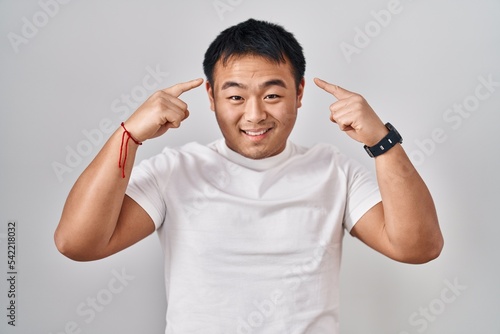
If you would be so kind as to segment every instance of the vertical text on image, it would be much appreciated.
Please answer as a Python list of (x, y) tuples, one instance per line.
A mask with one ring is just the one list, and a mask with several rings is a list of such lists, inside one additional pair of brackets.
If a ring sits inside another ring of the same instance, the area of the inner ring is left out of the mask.
[(7, 269), (6, 273), (7, 289), (6, 295), (7, 299), (7, 323), (11, 326), (16, 326), (16, 322), (18, 310), (17, 304), (18, 286), (18, 265), (17, 253), (18, 235), (17, 233), (18, 229), (18, 222), (14, 220), (9, 220), (7, 224), (7, 232), (6, 236), (7, 242), (6, 248), (7, 254)]

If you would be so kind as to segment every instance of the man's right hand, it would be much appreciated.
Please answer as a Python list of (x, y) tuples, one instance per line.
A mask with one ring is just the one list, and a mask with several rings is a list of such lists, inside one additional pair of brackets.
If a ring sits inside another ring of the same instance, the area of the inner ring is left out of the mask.
[(178, 128), (183, 120), (185, 120), (189, 115), (188, 107), (186, 103), (179, 98), (180, 95), (190, 90), (200, 86), (204, 80), (200, 78), (188, 82), (180, 83), (165, 89), (157, 91), (148, 98), (130, 117), (125, 123), (127, 129), (135, 139), (141, 142), (163, 135), (169, 128)]

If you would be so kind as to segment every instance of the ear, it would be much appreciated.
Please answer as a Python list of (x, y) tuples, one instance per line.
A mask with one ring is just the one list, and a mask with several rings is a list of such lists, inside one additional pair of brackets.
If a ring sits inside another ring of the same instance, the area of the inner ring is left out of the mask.
[(215, 107), (214, 92), (212, 87), (209, 81), (207, 79), (206, 84), (206, 89), (210, 103), (210, 109), (215, 112)]
[(302, 100), (304, 92), (305, 82), (305, 78), (302, 78), (299, 84), (297, 91), (297, 108), (300, 108), (302, 105)]

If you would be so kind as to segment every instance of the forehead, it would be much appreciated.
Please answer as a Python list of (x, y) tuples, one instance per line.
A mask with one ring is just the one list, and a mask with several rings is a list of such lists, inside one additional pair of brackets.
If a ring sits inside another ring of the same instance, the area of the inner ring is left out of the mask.
[(283, 63), (278, 63), (260, 56), (246, 55), (244, 56), (230, 57), (226, 63), (223, 63), (220, 59), (216, 64), (214, 70), (214, 85), (219, 88), (227, 81), (240, 82), (248, 85), (261, 83), (264, 81), (280, 79), (285, 82), (294, 82), (294, 78), (291, 67), (289, 62)]

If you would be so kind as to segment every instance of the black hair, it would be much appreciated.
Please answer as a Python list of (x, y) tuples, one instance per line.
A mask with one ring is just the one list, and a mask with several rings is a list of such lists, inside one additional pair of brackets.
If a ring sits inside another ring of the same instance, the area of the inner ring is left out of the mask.
[(251, 19), (248, 20), (228, 28), (220, 33), (210, 45), (205, 54), (203, 64), (203, 68), (208, 81), (213, 85), (215, 80), (213, 76), (215, 66), (220, 59), (223, 65), (226, 65), (230, 57), (251, 55), (260, 56), (277, 63), (285, 63), (289, 60), (291, 65), (297, 88), (305, 73), (305, 59), (302, 47), (296, 39), (293, 34), (285, 30), (282, 26), (273, 23)]

